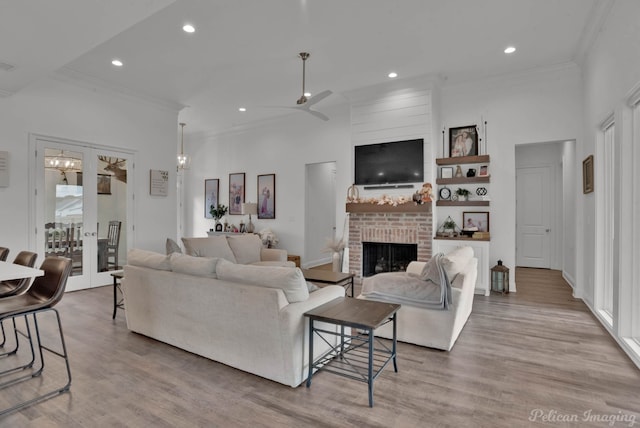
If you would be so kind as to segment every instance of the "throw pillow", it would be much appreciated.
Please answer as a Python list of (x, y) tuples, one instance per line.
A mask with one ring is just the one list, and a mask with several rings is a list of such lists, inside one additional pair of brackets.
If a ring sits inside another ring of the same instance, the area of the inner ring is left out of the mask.
[(185, 254), (198, 257), (212, 257), (223, 258), (233, 263), (236, 263), (236, 259), (227, 242), (226, 236), (217, 236), (202, 238), (182, 238), (182, 241), (185, 247)]
[(182, 253), (182, 251), (179, 245), (175, 241), (170, 238), (167, 238), (166, 243), (166, 254), (169, 255), (173, 253)]
[(474, 256), (474, 253), (472, 248), (468, 246), (462, 246), (464, 247), (459, 247), (447, 254), (441, 259), (442, 265), (450, 281), (453, 282), (457, 274), (463, 270)]
[(237, 263), (242, 264), (249, 264), (261, 261), (261, 254), (262, 242), (258, 235), (250, 234), (240, 234), (237, 236), (228, 236), (227, 238), (228, 244), (234, 255)]
[(174, 252), (170, 257), (171, 270), (174, 272), (213, 278), (217, 278), (216, 271), (216, 266), (219, 259), (218, 258), (196, 257)]
[(288, 302), (291, 303), (305, 301), (309, 297), (307, 285), (301, 270), (299, 268), (259, 266), (235, 264), (228, 262), (225, 260), (220, 260), (216, 268), (216, 272), (219, 279), (239, 283), (265, 287), (282, 289)]
[(130, 249), (127, 254), (127, 263), (130, 265), (168, 271), (171, 270), (169, 259), (167, 255), (139, 249)]

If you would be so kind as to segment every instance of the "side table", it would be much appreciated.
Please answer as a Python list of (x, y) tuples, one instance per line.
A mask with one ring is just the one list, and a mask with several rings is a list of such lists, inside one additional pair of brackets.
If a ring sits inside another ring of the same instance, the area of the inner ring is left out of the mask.
[(296, 267), (300, 268), (301, 266), (301, 257), (298, 255), (288, 254), (287, 259), (289, 261), (291, 261), (295, 263)]
[(334, 272), (329, 270), (315, 269), (301, 269), (304, 277), (308, 281), (314, 282), (321, 286), (323, 284), (340, 285), (344, 287), (347, 292), (350, 290), (351, 297), (354, 297), (354, 274), (352, 273)]
[[(396, 313), (402, 306), (395, 304), (341, 297), (309, 311), (304, 314), (309, 320), (309, 369), (306, 386), (310, 387), (314, 369), (326, 371), (368, 384), (369, 407), (373, 407), (373, 382), (391, 360), (393, 361), (394, 371), (398, 372), (396, 358)], [(313, 358), (314, 352), (313, 348), (314, 334), (319, 336), (326, 344), (331, 343), (326, 337), (335, 336), (340, 336), (340, 342), (314, 361)], [(386, 344), (375, 338), (374, 330), (389, 322), (393, 322), (393, 336), (391, 350)], [(334, 324), (340, 326), (340, 333), (316, 327), (316, 321)], [(356, 333), (345, 334), (345, 327), (351, 327)], [(365, 332), (358, 335), (358, 329)]]
[(114, 306), (112, 319), (116, 318), (117, 309), (119, 308), (124, 310), (124, 300), (121, 296), (120, 300), (118, 300), (117, 292), (119, 291), (122, 297), (121, 281), (124, 276), (124, 272), (114, 272), (110, 274), (113, 278), (113, 300)]

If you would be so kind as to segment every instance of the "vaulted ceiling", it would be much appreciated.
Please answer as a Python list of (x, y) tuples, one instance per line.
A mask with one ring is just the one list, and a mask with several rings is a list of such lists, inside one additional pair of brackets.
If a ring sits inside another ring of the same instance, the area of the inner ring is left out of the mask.
[[(307, 63), (307, 90), (314, 94), (330, 88), (334, 94), (314, 107), (344, 102), (347, 91), (386, 82), (390, 71), (398, 72), (398, 79), (435, 74), (450, 82), (499, 75), (574, 61), (580, 57), (595, 32), (603, 0), (162, 0), (4, 0), (0, 2), (0, 96), (10, 96), (38, 80), (54, 74), (86, 84), (107, 86), (122, 92), (174, 106), (184, 106), (179, 119), (188, 123), (185, 133), (214, 133), (278, 115), (292, 114), (292, 110), (270, 106), (293, 106), (301, 94), (301, 61), (297, 54), (304, 51), (312, 53)], [(187, 35), (181, 27), (188, 22), (197, 30)], [(122, 59), (124, 67), (111, 66), (112, 58)], [(507, 56), (503, 51), (510, 44), (518, 50)], [(299, 120), (317, 120), (313, 116), (300, 114)], [(247, 112), (239, 113), (238, 107), (247, 107)]]

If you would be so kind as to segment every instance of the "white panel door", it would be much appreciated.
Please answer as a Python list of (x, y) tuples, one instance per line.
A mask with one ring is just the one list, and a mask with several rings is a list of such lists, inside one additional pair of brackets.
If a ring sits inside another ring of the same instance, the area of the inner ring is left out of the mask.
[(516, 213), (517, 217), (516, 224), (516, 262), (519, 267), (550, 268), (550, 224), (552, 204), (554, 199), (550, 192), (550, 180), (551, 168), (547, 166), (518, 168), (516, 172)]

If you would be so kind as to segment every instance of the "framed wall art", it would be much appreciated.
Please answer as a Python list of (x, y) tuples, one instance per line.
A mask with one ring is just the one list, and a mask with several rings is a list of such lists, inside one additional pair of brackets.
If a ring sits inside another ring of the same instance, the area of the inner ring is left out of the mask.
[[(150, 195), (155, 196), (168, 196), (168, 191), (169, 171), (165, 170), (150, 170)], [(98, 192), (100, 195), (100, 178), (99, 176), (98, 185)], [(109, 188), (110, 186), (110, 178), (109, 180)]]
[(275, 219), (275, 174), (267, 174), (263, 175), (258, 175), (257, 180), (257, 189), (258, 211), (258, 219)]
[(458, 127), (449, 129), (449, 151), (450, 157), (473, 156), (478, 156), (478, 134), (476, 125), (468, 125), (470, 126)]
[(594, 161), (593, 154), (584, 159), (583, 164), (583, 193), (586, 194), (590, 193), (594, 191)]
[(229, 176), (229, 215), (242, 215), (242, 205), (245, 201), (245, 173), (230, 173)]
[(210, 219), (214, 219), (210, 212), (211, 206), (217, 207), (219, 203), (219, 179), (205, 179), (204, 200), (205, 201), (204, 206), (205, 218)]
[(463, 224), (462, 228), (467, 229), (476, 230), (472, 228), (477, 228), (477, 231), (484, 232), (489, 232), (489, 212), (463, 212)]
[(453, 178), (453, 167), (441, 167), (441, 178), (446, 179)]
[(98, 174), (97, 179), (97, 194), (110, 195), (111, 195), (111, 175), (107, 174)]

